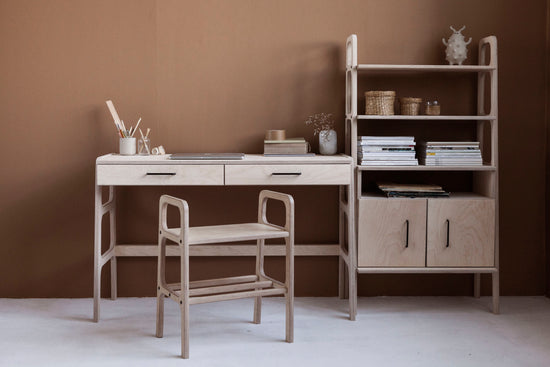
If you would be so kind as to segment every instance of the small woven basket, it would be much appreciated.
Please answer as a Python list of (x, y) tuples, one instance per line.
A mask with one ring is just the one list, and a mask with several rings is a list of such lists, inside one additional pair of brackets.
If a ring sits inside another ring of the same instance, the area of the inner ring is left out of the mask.
[(365, 93), (365, 110), (366, 115), (394, 115), (395, 91), (369, 91)]
[(434, 102), (428, 102), (426, 103), (425, 112), (426, 115), (440, 115), (440, 106), (437, 101), (432, 101)]
[(422, 102), (422, 98), (406, 97), (402, 97), (404, 98), (400, 98), (401, 114), (402, 115), (419, 115), (420, 111), (420, 106)]

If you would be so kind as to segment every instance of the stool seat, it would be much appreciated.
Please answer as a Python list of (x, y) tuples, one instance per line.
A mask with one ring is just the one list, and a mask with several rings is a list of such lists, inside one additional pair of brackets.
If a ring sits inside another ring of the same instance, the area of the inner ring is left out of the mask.
[[(262, 239), (271, 239), (288, 237), (289, 233), (282, 228), (274, 225), (258, 223), (238, 223), (240, 224), (217, 225), (207, 226), (189, 227), (189, 235), (188, 239), (189, 245), (194, 245), (229, 242), (244, 241)], [(181, 228), (169, 228), (167, 231), (167, 237), (175, 242), (180, 238), (181, 232)]]

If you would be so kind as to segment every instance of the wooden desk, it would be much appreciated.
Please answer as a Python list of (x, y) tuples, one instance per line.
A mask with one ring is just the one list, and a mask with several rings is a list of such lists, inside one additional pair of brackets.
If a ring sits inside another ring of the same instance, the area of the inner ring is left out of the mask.
[[(157, 245), (117, 244), (116, 237), (116, 186), (226, 186), (249, 185), (265, 186), (270, 185), (336, 185), (340, 187), (339, 202), (339, 243), (334, 245), (296, 245), (295, 255), (300, 256), (339, 256), (339, 297), (344, 298), (347, 290), (350, 294), (355, 294), (356, 280), (354, 208), (353, 191), (352, 159), (346, 155), (299, 157), (265, 157), (261, 155), (247, 155), (241, 160), (213, 160), (209, 161), (169, 160), (168, 155), (160, 156), (123, 156), (115, 154), (107, 154), (96, 159), (94, 253), (94, 321), (99, 321), (99, 311), (101, 272), (102, 266), (111, 261), (111, 299), (117, 299), (117, 257), (128, 256), (157, 256)], [(196, 246), (192, 248), (191, 255), (208, 256), (254, 256), (256, 252), (256, 245), (237, 245)], [(110, 225), (109, 246), (108, 250), (102, 253), (101, 235), (102, 231), (102, 216), (109, 212)], [(284, 256), (284, 245), (268, 245), (266, 249), (266, 255), (277, 256)], [(356, 313), (356, 297), (349, 297), (350, 317), (353, 321)], [(109, 186), (109, 197), (104, 204), (102, 197), (102, 186)], [(167, 248), (167, 255), (178, 255), (177, 244)]]

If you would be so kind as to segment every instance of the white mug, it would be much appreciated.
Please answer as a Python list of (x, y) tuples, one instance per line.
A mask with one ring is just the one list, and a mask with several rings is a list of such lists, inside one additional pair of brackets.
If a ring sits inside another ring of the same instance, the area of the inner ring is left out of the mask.
[(136, 153), (136, 138), (132, 137), (130, 138), (120, 138), (119, 141), (119, 153), (122, 155), (135, 155)]

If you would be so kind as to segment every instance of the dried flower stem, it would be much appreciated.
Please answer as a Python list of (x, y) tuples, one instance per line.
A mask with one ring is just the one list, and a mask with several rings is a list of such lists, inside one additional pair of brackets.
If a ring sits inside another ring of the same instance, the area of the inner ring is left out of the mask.
[(309, 116), (305, 123), (307, 125), (313, 125), (314, 135), (316, 135), (325, 130), (334, 130), (335, 122), (332, 114), (328, 113), (320, 113)]

